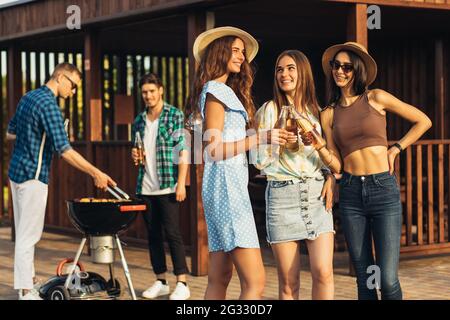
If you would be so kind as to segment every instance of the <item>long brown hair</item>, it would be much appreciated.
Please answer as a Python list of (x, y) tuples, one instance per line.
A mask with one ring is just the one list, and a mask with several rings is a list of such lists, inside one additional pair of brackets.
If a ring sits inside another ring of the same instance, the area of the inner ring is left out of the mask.
[(277, 77), (277, 68), (280, 61), (283, 57), (288, 56), (292, 58), (296, 65), (298, 75), (294, 100), (294, 106), (297, 108), (301, 108), (301, 111), (307, 111), (304, 109), (308, 106), (308, 110), (319, 120), (319, 106), (316, 95), (314, 80), (310, 63), (307, 57), (299, 50), (286, 50), (279, 55), (276, 61), (274, 75), (274, 84), (273, 88), (274, 102), (278, 110), (278, 114), (280, 114), (281, 106), (290, 104), (285, 93), (279, 88)]
[[(208, 81), (216, 79), (224, 75), (227, 71), (227, 65), (232, 56), (232, 44), (237, 38), (234, 36), (226, 36), (217, 39), (210, 43), (205, 50), (195, 74), (194, 82), (190, 98), (189, 108), (187, 108), (188, 113), (194, 113), (194, 116), (198, 116), (200, 95), (204, 86)], [(226, 83), (235, 93), (242, 103), (248, 114), (249, 120), (249, 126), (253, 126), (253, 120), (255, 112), (255, 108), (251, 93), (251, 88), (253, 84), (253, 79), (254, 73), (252, 68), (247, 59), (245, 59), (241, 66), (240, 73), (230, 73)]]

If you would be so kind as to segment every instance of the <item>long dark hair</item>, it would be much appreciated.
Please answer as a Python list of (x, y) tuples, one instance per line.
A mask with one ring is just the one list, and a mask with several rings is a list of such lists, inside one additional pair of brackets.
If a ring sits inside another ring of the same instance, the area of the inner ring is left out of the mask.
[[(208, 81), (213, 80), (222, 76), (227, 72), (228, 63), (232, 56), (232, 44), (237, 38), (234, 36), (226, 36), (217, 39), (210, 43), (205, 50), (195, 74), (194, 82), (187, 111), (187, 117), (191, 112), (198, 118), (200, 95), (204, 85)], [(253, 120), (255, 112), (255, 108), (251, 93), (251, 88), (253, 84), (254, 74), (253, 69), (246, 58), (241, 66), (240, 73), (230, 73), (226, 83), (235, 93), (242, 103), (248, 114), (249, 118), (249, 126), (253, 126)]]
[[(353, 93), (358, 96), (364, 93), (367, 89), (367, 74), (366, 67), (362, 59), (356, 54), (350, 51), (342, 50), (337, 53), (333, 58), (333, 61), (340, 52), (344, 52), (348, 54), (351, 62), (353, 66), (353, 70), (352, 89)], [(331, 71), (330, 73), (326, 75), (327, 79), (327, 98), (328, 106), (333, 107), (340, 101), (341, 97), (341, 89), (337, 86), (335, 82)]]
[(310, 63), (307, 57), (299, 50), (286, 50), (279, 55), (275, 63), (274, 80), (273, 92), (274, 98), (274, 102), (278, 110), (279, 115), (283, 105), (288, 105), (289, 103), (286, 95), (279, 87), (277, 79), (277, 68), (280, 61), (283, 57), (288, 56), (292, 58), (295, 62), (298, 74), (295, 94), (294, 99), (294, 106), (301, 109), (298, 111), (306, 111), (306, 107), (318, 120), (319, 116), (319, 106), (316, 95), (314, 80)]

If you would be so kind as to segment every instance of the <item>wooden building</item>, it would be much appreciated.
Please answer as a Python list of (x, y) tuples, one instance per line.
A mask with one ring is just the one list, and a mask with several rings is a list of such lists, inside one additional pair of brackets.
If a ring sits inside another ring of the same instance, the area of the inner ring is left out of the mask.
[[(379, 87), (420, 108), (433, 120), (433, 126), (420, 141), (407, 149), (398, 159), (397, 168), (404, 206), (404, 237), (401, 250), (403, 254), (430, 254), (450, 252), (449, 228), (450, 150), (449, 64), (450, 56), (450, 0), (248, 0), (69, 0), (20, 1), (12, 6), (0, 7), (0, 76), (1, 186), (7, 188), (8, 147), (4, 139), (6, 127), (22, 94), (43, 84), (57, 62), (67, 61), (77, 64), (83, 71), (83, 88), (71, 101), (61, 102), (62, 113), (71, 120), (70, 135), (74, 147), (100, 168), (109, 173), (128, 193), (134, 190), (136, 171), (130, 160), (129, 123), (142, 107), (136, 82), (144, 72), (153, 71), (161, 75), (166, 87), (166, 99), (182, 109), (195, 68), (192, 46), (196, 36), (210, 27), (230, 25), (243, 28), (255, 36), (260, 43), (260, 51), (255, 61), (257, 69), (254, 96), (259, 105), (271, 97), (275, 57), (285, 49), (300, 49), (309, 57), (313, 67), (319, 98), (324, 103), (324, 79), (320, 62), (322, 52), (330, 45), (351, 40), (365, 44), (378, 63), (379, 71), (374, 87)], [(89, 177), (83, 175), (58, 159), (53, 165), (50, 184), (46, 226), (49, 230), (74, 232), (66, 212), (65, 200), (97, 194)], [(200, 276), (207, 273), (207, 239), (201, 197), (202, 165), (191, 165), (188, 198), (182, 206), (181, 221), (184, 239), (193, 258), (192, 273)], [(252, 179), (250, 185), (257, 222), (263, 219), (263, 197), (260, 180)], [(397, 117), (388, 116), (388, 139), (395, 141), (408, 130), (409, 124)], [(140, 219), (127, 233), (128, 240), (145, 242), (146, 232)], [(69, 29), (67, 23), (79, 11), (82, 29)], [(367, 21), (379, 12), (380, 29), (368, 29)], [(0, 192), (1, 214), (8, 208), (11, 217), (11, 206), (5, 206), (4, 192)]]

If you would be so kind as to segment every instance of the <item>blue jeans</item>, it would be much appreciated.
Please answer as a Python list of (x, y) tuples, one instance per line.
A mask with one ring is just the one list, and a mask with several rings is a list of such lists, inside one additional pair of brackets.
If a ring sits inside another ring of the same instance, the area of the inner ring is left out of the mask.
[(365, 176), (354, 176), (345, 172), (340, 182), (340, 195), (339, 203), (341, 220), (350, 256), (357, 275), (358, 300), (374, 300), (378, 299), (376, 288), (367, 284), (373, 284), (374, 270), (368, 267), (375, 265), (372, 249), (372, 236), (374, 241), (376, 264), (379, 268), (379, 275), (381, 290), (381, 299), (386, 300), (402, 300), (402, 292), (398, 277), (398, 272), (402, 219), (402, 208), (400, 198), (400, 193), (395, 176), (391, 175), (387, 172)]

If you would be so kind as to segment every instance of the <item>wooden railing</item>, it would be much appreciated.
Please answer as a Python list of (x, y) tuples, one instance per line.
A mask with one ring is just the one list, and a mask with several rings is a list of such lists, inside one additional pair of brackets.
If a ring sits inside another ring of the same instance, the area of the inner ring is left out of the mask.
[[(423, 140), (415, 143), (400, 154), (396, 161), (396, 173), (400, 186), (403, 209), (403, 234), (401, 251), (403, 255), (423, 255), (450, 252), (449, 206), (450, 196), (450, 140)], [(49, 189), (49, 195), (46, 222), (46, 227), (54, 230), (75, 231), (68, 218), (65, 200), (88, 196), (109, 196), (100, 192), (92, 195), (87, 194), (87, 184), (92, 183), (87, 175), (81, 173), (61, 160), (56, 160), (53, 164)], [(136, 169), (129, 160), (129, 154), (131, 146), (130, 142), (102, 142), (93, 144), (94, 163), (102, 170), (111, 175), (125, 191), (133, 195), (136, 181)], [(188, 198), (182, 205), (180, 212), (180, 222), (184, 241), (187, 246), (191, 243), (189, 200), (190, 192), (188, 188), (187, 192)], [(139, 218), (126, 233), (127, 238), (145, 242), (146, 234), (143, 220)], [(83, 155), (86, 151), (86, 142), (74, 142), (74, 147)]]
[[(450, 252), (449, 204), (450, 200), (450, 140), (421, 140), (409, 147), (396, 158), (395, 171), (400, 187), (403, 210), (403, 218), (401, 248), (402, 256), (432, 254)], [(257, 178), (250, 181), (249, 187), (255, 218), (259, 223), (259, 233), (265, 235), (265, 202), (264, 197), (265, 179)], [(336, 222), (336, 250), (344, 250), (345, 246), (339, 222)], [(337, 220), (339, 220), (339, 211), (337, 206), (336, 208)], [(251, 176), (255, 176), (258, 172), (254, 169)], [(394, 141), (388, 143), (392, 145)]]
[(404, 215), (404, 237), (402, 237), (402, 253), (415, 255), (420, 254), (450, 252), (449, 204), (450, 178), (450, 140), (421, 140), (406, 149), (396, 160), (396, 174), (399, 179)]
[[(403, 234), (401, 251), (403, 255), (418, 255), (450, 252), (449, 227), (450, 156), (450, 140), (423, 140), (417, 142), (402, 152), (396, 160), (396, 173), (400, 186), (403, 209)], [(47, 226), (67, 228), (73, 228), (67, 216), (64, 200), (79, 197), (87, 196), (86, 185), (91, 182), (89, 177), (72, 168), (63, 161), (55, 161), (53, 165), (52, 178), (50, 185), (47, 218)], [(94, 161), (97, 166), (112, 176), (124, 190), (132, 194), (134, 190), (136, 181), (136, 169), (129, 160), (130, 142), (108, 142), (94, 143)], [(187, 199), (182, 205), (180, 219), (184, 241), (189, 245), (191, 236), (189, 203)], [(127, 232), (126, 236), (134, 239), (145, 240), (146, 234), (143, 219), (139, 219)], [(83, 154), (86, 147), (85, 143), (76, 142), (74, 147)], [(97, 193), (96, 196), (106, 196), (106, 194)]]

